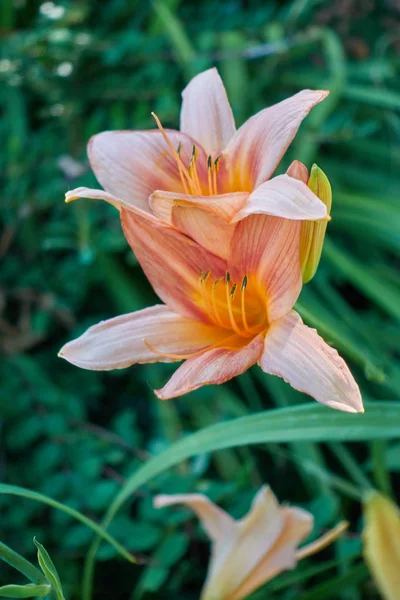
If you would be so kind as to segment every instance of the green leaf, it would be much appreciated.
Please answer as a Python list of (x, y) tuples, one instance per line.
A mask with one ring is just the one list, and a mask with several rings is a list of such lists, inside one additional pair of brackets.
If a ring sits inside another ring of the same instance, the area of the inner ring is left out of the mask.
[(44, 597), (50, 593), (52, 589), (50, 584), (37, 584), (15, 585), (11, 584), (9, 585), (5, 585), (0, 587), (0, 597), (15, 598), (25, 598), (40, 597)]
[[(166, 451), (150, 460), (129, 478), (109, 508), (102, 526), (107, 527), (123, 504), (131, 494), (158, 474), (186, 459), (203, 452), (211, 452), (225, 448), (254, 444), (264, 444), (273, 442), (286, 443), (296, 441), (320, 442), (335, 441), (367, 441), (371, 439), (387, 439), (398, 438), (400, 434), (400, 402), (391, 401), (367, 402), (365, 414), (355, 414), (339, 412), (314, 403), (309, 403), (299, 406), (281, 408), (262, 412), (215, 424), (189, 436), (170, 446)], [(87, 559), (83, 587), (83, 599), (87, 600), (91, 599), (92, 581), (96, 553), (100, 540), (96, 540), (90, 548)]]
[(34, 542), (37, 548), (38, 552), (38, 561), (41, 568), (48, 581), (51, 583), (52, 589), (55, 593), (58, 600), (65, 600), (62, 589), (61, 582), (59, 578), (57, 570), (48, 553), (44, 547), (34, 538)]

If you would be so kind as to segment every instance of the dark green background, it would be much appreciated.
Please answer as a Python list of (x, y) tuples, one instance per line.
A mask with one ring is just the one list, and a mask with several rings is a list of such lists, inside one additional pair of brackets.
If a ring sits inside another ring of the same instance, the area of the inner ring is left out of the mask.
[[(150, 112), (154, 110), (166, 126), (178, 127), (180, 92), (193, 74), (215, 65), (220, 69), (239, 125), (256, 111), (306, 87), (331, 89), (330, 97), (307, 118), (280, 169), (295, 157), (310, 166), (315, 161), (327, 174), (333, 186), (333, 210), (319, 273), (303, 292), (298, 307), (305, 320), (342, 352), (367, 398), (396, 400), (400, 397), (398, 350), (400, 331), (399, 249), (400, 245), (400, 111), (400, 7), (396, 1), (311, 1), (279, 2), (166, 0), (152, 3), (126, 0), (43, 2), (2, 0), (0, 73), (1, 233), (0, 343), (1, 347), (0, 474), (2, 481), (42, 491), (99, 521), (124, 479), (150, 456), (191, 431), (230, 417), (307, 400), (284, 383), (255, 369), (221, 388), (210, 387), (166, 404), (157, 400), (151, 390), (164, 384), (174, 367), (167, 365), (137, 366), (124, 371), (103, 374), (83, 371), (57, 358), (59, 347), (99, 320), (152, 305), (156, 299), (122, 236), (117, 211), (104, 203), (84, 200), (68, 206), (62, 201), (65, 191), (81, 185), (98, 187), (86, 161), (85, 144), (91, 135), (106, 129), (153, 128)], [(159, 476), (121, 511), (111, 527), (113, 535), (141, 558), (142, 566), (133, 567), (121, 561), (110, 546), (103, 546), (96, 581), (96, 598), (197, 598), (205, 575), (208, 548), (205, 536), (187, 511), (156, 512), (151, 501), (155, 492), (203, 491), (240, 517), (262, 481), (269, 482), (281, 500), (297, 503), (314, 512), (319, 530), (344, 517), (351, 521), (350, 534), (337, 547), (298, 567), (297, 575), (336, 556), (353, 556), (336, 568), (273, 591), (282, 578), (271, 584), (269, 598), (287, 600), (335, 597), (345, 600), (378, 598), (364, 568), (356, 572), (350, 585), (338, 587), (334, 578), (357, 565), (360, 548), (360, 507), (356, 497), (335, 483), (335, 477), (351, 479), (352, 465), (355, 487), (366, 472), (386, 492), (396, 481), (400, 463), (400, 446), (395, 442), (389, 447), (371, 440), (368, 444), (337, 445), (291, 444), (227, 450), (199, 457)], [(34, 556), (33, 535), (46, 546), (58, 568), (68, 598), (79, 598), (82, 564), (92, 533), (65, 515), (33, 502), (8, 496), (0, 498), (0, 538), (29, 559)], [(305, 463), (317, 465), (328, 476), (328, 483), (306, 473)], [(16, 573), (0, 567), (0, 584), (17, 581)], [(318, 591), (319, 583), (332, 581), (330, 596)], [(75, 161), (71, 172), (66, 157)]]

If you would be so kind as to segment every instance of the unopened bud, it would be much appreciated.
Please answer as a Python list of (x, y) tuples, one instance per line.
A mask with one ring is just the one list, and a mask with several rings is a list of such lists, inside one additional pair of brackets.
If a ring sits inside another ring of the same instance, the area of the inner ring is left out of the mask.
[(287, 170), (286, 174), (293, 178), (297, 179), (301, 181), (306, 184), (308, 183), (309, 176), (307, 167), (304, 164), (297, 160), (294, 160), (291, 164)]
[(332, 193), (330, 184), (328, 179), (324, 173), (315, 163), (312, 168), (308, 182), (308, 186), (311, 190), (326, 206), (328, 218), (312, 221), (302, 221), (300, 245), (300, 261), (302, 272), (303, 283), (309, 282), (314, 276), (318, 268), (323, 246), (327, 224), (330, 219), (330, 213), (332, 201)]

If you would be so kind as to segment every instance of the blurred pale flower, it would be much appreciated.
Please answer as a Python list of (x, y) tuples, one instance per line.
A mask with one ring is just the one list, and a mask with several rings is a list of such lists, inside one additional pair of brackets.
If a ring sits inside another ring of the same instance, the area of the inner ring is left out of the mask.
[(366, 561), (382, 595), (385, 600), (398, 600), (400, 596), (400, 512), (397, 506), (388, 498), (374, 491), (367, 496), (364, 505), (364, 517), (365, 523), (363, 535), (364, 554)]
[(239, 600), (246, 597), (261, 586), (284, 570), (293, 569), (299, 559), (309, 556), (322, 549), (339, 536), (348, 526), (344, 521), (318, 540), (298, 550), (299, 545), (313, 530), (313, 517), (309, 512), (296, 507), (280, 506), (274, 494), (268, 486), (263, 486), (254, 498), (250, 511), (243, 519), (236, 520), (201, 494), (173, 495), (161, 495), (156, 497), (154, 503), (157, 508), (183, 503), (196, 513), (212, 543), (211, 557), (206, 580), (201, 595), (201, 600)]
[(195, 77), (184, 91), (181, 118), (181, 132), (164, 129), (156, 116), (159, 131), (104, 132), (91, 139), (88, 152), (92, 168), (106, 191), (77, 188), (66, 195), (67, 202), (82, 197), (107, 200), (121, 211), (121, 221), (125, 235), (154, 290), (165, 303), (100, 323), (61, 350), (60, 355), (81, 368), (104, 370), (126, 367), (136, 363), (187, 359), (157, 395), (163, 399), (172, 398), (211, 383), (222, 383), (243, 372), (257, 362), (265, 372), (282, 377), (293, 386), (331, 407), (352, 412), (363, 411), (359, 389), (344, 361), (292, 309), (302, 288), (300, 252), (303, 223), (329, 218), (326, 206), (299, 176), (282, 175), (269, 179), (309, 110), (326, 96), (326, 92), (304, 91), (253, 116), (236, 132), (232, 114), (223, 85), (216, 70), (212, 69)]

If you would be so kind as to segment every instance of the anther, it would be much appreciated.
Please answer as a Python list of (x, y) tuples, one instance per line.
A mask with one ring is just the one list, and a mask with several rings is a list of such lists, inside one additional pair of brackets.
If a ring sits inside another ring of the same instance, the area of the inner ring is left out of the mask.
[(203, 277), (203, 281), (205, 282), (209, 276), (210, 274), (210, 270), (208, 270), (204, 273)]
[(237, 285), (236, 283), (235, 283), (232, 288), (230, 292), (230, 296), (232, 300), (233, 299), (236, 291)]
[(242, 291), (244, 289), (246, 289), (247, 285), (247, 277), (246, 274), (243, 278), (241, 286)]
[(229, 284), (230, 282), (230, 275), (229, 271), (226, 271), (225, 280), (225, 282)]

